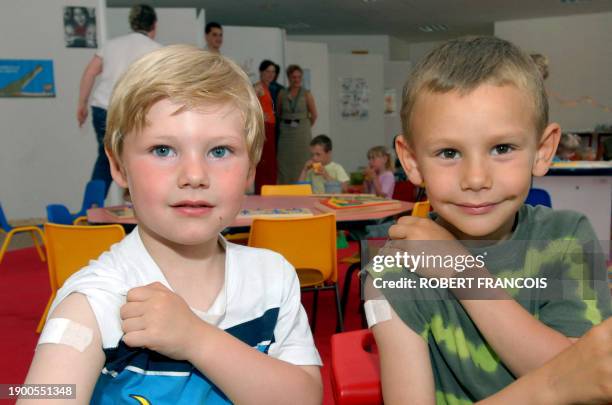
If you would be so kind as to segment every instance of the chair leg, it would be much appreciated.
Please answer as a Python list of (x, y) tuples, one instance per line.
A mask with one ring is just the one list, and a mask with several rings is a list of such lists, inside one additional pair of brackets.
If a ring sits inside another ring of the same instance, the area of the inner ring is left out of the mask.
[(0, 263), (1, 263), (10, 243), (14, 234), (15, 234), (15, 230), (13, 229), (6, 234), (4, 241), (1, 248), (0, 249)]
[[(35, 247), (42, 262), (46, 262), (46, 257), (35, 235), (35, 231), (31, 230), (33, 231), (30, 231), (30, 234), (34, 243)], [(40, 231), (41, 243), (44, 243), (44, 239), (42, 233)]]
[(318, 296), (319, 292), (317, 287), (313, 291), (313, 304), (312, 308), (311, 325), (311, 331), (314, 336), (314, 332), (315, 334), (316, 321), (318, 305)]
[(47, 319), (48, 312), (54, 299), (56, 294), (54, 292), (49, 299), (43, 314), (39, 321), (36, 331), (36, 333), (40, 334), (46, 322), (46, 317)]
[(343, 314), (340, 301), (340, 297), (337, 283), (335, 284), (334, 285), (334, 289), (337, 312), (337, 320), (336, 333), (338, 333), (343, 332), (344, 328), (343, 321)]
[(352, 278), (353, 273), (357, 270), (361, 268), (361, 263), (354, 263), (349, 266), (345, 275), (343, 286), (342, 296), (341, 301), (341, 309), (343, 314), (346, 313), (346, 307), (348, 300)]

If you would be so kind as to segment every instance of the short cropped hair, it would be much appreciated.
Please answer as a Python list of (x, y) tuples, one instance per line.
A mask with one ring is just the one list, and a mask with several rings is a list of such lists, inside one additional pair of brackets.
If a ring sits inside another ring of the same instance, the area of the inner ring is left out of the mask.
[(209, 34), (212, 30), (213, 28), (217, 28), (221, 30), (222, 30), (222, 25), (216, 22), (210, 22), (205, 25), (205, 34)]
[(441, 93), (457, 91), (464, 96), (483, 84), (502, 85), (511, 84), (527, 92), (533, 101), (534, 123), (539, 136), (548, 124), (548, 103), (542, 76), (535, 63), (530, 56), (508, 41), (494, 37), (464, 37), (448, 41), (434, 49), (424, 60), (419, 63), (411, 73), (404, 87), (401, 114), (403, 135), (407, 141), (411, 141), (411, 120), (414, 106), (418, 97), (422, 92)]
[(259, 72), (261, 72), (265, 71), (268, 67), (273, 66), (274, 66), (276, 73), (276, 64), (273, 62), (269, 60), (266, 59), (262, 61), (259, 66)]
[(250, 162), (253, 167), (258, 163), (263, 145), (264, 133), (263, 112), (252, 85), (245, 73), (236, 63), (218, 54), (205, 51), (189, 45), (172, 45), (150, 52), (131, 65), (118, 82), (113, 91), (108, 112), (107, 128), (104, 140), (105, 148), (120, 161), (125, 136), (133, 132), (139, 133), (147, 124), (146, 116), (152, 106), (159, 101), (167, 99), (182, 106), (178, 111), (197, 109), (202, 106), (231, 104), (239, 110), (244, 120), (244, 131)]
[(149, 32), (153, 30), (157, 21), (157, 17), (155, 11), (151, 6), (143, 4), (138, 5), (134, 5), (130, 10), (129, 17), (130, 28), (131, 27), (133, 31), (140, 31)]
[(533, 60), (536, 64), (542, 75), (543, 79), (547, 79), (549, 75), (549, 62), (547, 57), (541, 54), (537, 53), (536, 54), (532, 54), (530, 55)]
[(321, 145), (323, 148), (325, 152), (327, 152), (331, 151), (333, 147), (332, 142), (332, 140), (326, 135), (322, 134), (313, 138), (310, 142), (310, 146), (313, 147), (311, 146)]
[(375, 147), (370, 148), (367, 153), (367, 158), (369, 159), (374, 157), (383, 156), (387, 157), (387, 161), (385, 165), (386, 169), (391, 171), (393, 170), (393, 166), (392, 157), (390, 152), (388, 148), (384, 146), (373, 146)]
[(292, 64), (288, 66), (286, 70), (286, 73), (288, 77), (293, 73), (296, 71), (298, 71), (303, 74), (303, 70), (302, 69), (299, 65), (293, 64)]

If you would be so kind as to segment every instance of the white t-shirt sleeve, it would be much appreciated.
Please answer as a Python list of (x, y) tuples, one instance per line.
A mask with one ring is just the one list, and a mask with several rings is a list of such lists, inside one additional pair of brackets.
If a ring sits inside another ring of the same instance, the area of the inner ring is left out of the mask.
[(322, 362), (318, 352), (315, 346), (306, 313), (301, 303), (300, 287), (296, 272), (292, 265), (283, 259), (282, 273), (283, 277), (283, 288), (278, 318), (274, 333), (275, 341), (270, 347), (268, 354), (273, 357), (298, 365), (316, 365), (321, 366)]

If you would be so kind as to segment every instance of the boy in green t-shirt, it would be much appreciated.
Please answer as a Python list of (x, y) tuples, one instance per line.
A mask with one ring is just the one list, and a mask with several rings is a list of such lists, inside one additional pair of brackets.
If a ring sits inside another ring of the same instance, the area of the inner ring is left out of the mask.
[(311, 159), (306, 162), (299, 177), (299, 181), (309, 181), (312, 185), (313, 193), (318, 194), (326, 193), (326, 184), (329, 184), (328, 189), (334, 189), (334, 183), (338, 189), (333, 192), (345, 192), (349, 181), (349, 177), (343, 167), (339, 164), (332, 161), (332, 141), (327, 135), (319, 135), (312, 139), (310, 143)]
[[(610, 295), (605, 282), (605, 261), (592, 228), (584, 215), (524, 205), (533, 176), (544, 176), (551, 163), (562, 131), (557, 123), (548, 123), (548, 105), (542, 78), (531, 58), (509, 42), (491, 36), (451, 40), (435, 49), (414, 69), (405, 87), (401, 114), (403, 135), (396, 140), (397, 153), (410, 181), (416, 185), (426, 184), (428, 198), (435, 212), (430, 218), (403, 217), (388, 232), (393, 241), (382, 252), (408, 252), (423, 259), (438, 256), (455, 260), (454, 268), (439, 263), (428, 269), (422, 265), (407, 270), (406, 262), (382, 270), (370, 264), (365, 287), (368, 298), (383, 298), (366, 304), (366, 311), (380, 351), (382, 384), (385, 403), (434, 404), (468, 404), (487, 398), (488, 403), (538, 401), (538, 393), (551, 393), (536, 386), (528, 397), (515, 390), (502, 390), (514, 380), (543, 366), (591, 328), (611, 316)], [(486, 241), (475, 249), (460, 241)], [(468, 271), (458, 272), (459, 257)], [(464, 264), (468, 255), (472, 255), (471, 265)]]

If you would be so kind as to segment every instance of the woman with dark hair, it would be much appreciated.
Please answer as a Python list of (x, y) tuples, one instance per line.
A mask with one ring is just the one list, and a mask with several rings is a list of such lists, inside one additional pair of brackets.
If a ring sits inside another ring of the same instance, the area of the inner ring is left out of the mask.
[(289, 82), (289, 88), (280, 90), (276, 106), (280, 124), (280, 132), (278, 144), (278, 166), (279, 184), (286, 184), (298, 181), (304, 162), (310, 158), (309, 148), (311, 137), (311, 128), (317, 117), (317, 112), (313, 96), (310, 91), (302, 87), (303, 70), (297, 65), (290, 65), (287, 69), (287, 75)]
[(255, 83), (254, 87), (264, 113), (265, 133), (265, 140), (261, 158), (257, 166), (255, 180), (255, 190), (256, 194), (260, 194), (261, 186), (268, 184), (276, 184), (277, 180), (277, 168), (276, 153), (275, 118), (273, 102), (269, 87), (275, 76), (276, 70), (274, 62), (267, 60), (263, 60), (259, 67), (260, 77), (260, 81)]

